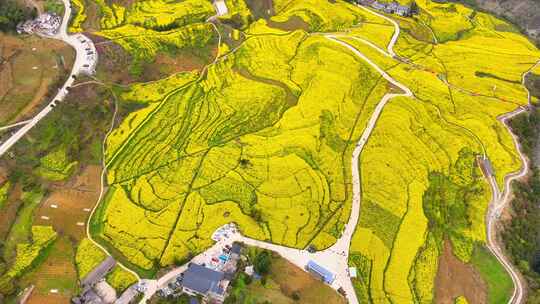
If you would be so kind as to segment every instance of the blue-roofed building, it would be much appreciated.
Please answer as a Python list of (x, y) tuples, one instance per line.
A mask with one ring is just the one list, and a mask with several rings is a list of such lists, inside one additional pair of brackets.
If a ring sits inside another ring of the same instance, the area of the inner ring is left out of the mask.
[(320, 265), (315, 262), (311, 260), (307, 264), (306, 268), (308, 271), (323, 281), (328, 284), (332, 284), (335, 279), (336, 275)]

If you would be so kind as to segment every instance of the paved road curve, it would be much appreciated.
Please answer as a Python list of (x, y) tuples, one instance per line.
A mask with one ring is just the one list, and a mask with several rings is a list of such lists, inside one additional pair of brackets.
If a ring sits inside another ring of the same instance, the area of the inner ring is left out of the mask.
[[(63, 101), (68, 93), (67, 88), (71, 86), (75, 80), (73, 75), (77, 76), (79, 74), (92, 72), (92, 69), (95, 67), (97, 59), (97, 53), (93, 44), (90, 39), (81, 34), (68, 35), (67, 30), (70, 17), (72, 12), (69, 0), (63, 0), (65, 8), (65, 12), (59, 32), (53, 36), (48, 36), (45, 38), (51, 38), (61, 40), (72, 46), (76, 52), (76, 58), (71, 72), (67, 80), (56, 95), (49, 104), (36, 115), (25, 125), (16, 132), (7, 140), (0, 145), (0, 157), (4, 154), (28, 132), (54, 109), (56, 102)], [(94, 60), (90, 60), (87, 54), (87, 49), (92, 50)]]

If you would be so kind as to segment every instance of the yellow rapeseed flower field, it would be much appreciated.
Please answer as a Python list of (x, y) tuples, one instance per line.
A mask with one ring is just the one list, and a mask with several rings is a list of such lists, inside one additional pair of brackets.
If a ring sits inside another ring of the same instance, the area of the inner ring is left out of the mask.
[[(369, 65), (346, 48), (327, 39), (322, 32), (330, 32), (362, 53), (415, 94), (413, 98), (397, 97), (386, 105), (360, 157), (362, 199), (360, 220), (351, 245), (351, 264), (359, 268), (359, 277), (353, 282), (363, 303), (428, 303), (433, 301), (434, 281), (443, 242), (450, 241), (456, 257), (468, 264), (475, 245), (485, 243), (485, 215), (491, 194), (477, 163), (477, 157), (488, 156), (496, 172), (496, 180), (502, 188), (503, 177), (521, 167), (512, 139), (497, 117), (527, 103), (527, 95), (520, 78), (538, 59), (540, 52), (509, 23), (455, 3), (437, 3), (427, 0), (417, 1), (421, 13), (413, 18), (395, 17), (402, 31), (394, 49), (396, 58), (384, 54), (395, 30), (391, 23), (344, 1), (308, 0), (304, 1), (274, 0), (275, 15), (267, 20), (253, 20), (244, 0), (227, 1), (231, 13), (217, 26), (222, 38), (217, 60), (199, 74), (180, 73), (156, 81), (117, 88), (121, 103), (139, 103), (145, 107), (128, 114), (107, 139), (106, 152), (108, 192), (93, 223), (96, 236), (125, 260), (145, 271), (183, 261), (212, 245), (211, 232), (225, 223), (236, 222), (245, 236), (301, 249), (313, 244), (318, 250), (329, 247), (339, 238), (351, 212), (351, 154), (378, 102), (387, 92), (400, 92)], [(99, 1), (103, 13), (99, 35), (114, 41), (139, 60), (150, 60), (168, 47), (204, 48), (217, 34), (214, 27), (204, 21), (215, 13), (208, 1), (187, 0), (168, 6), (161, 0), (138, 1), (126, 8)]]

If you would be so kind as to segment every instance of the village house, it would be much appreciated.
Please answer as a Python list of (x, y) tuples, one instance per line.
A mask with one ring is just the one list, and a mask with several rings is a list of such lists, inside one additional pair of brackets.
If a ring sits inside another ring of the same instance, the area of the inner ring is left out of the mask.
[(410, 6), (398, 5), (395, 11), (395, 13), (403, 17), (407, 17), (411, 15), (411, 8)]
[(403, 17), (407, 17), (411, 16), (413, 12), (412, 9), (412, 5), (402, 5), (395, 1), (387, 3), (388, 2), (382, 2), (375, 0), (359, 0), (358, 3), (365, 6), (371, 7), (376, 10), (381, 11), (388, 14), (396, 14)]
[(395, 2), (391, 2), (386, 4), (384, 9), (382, 10), (386, 13), (390, 14), (394, 14), (396, 11), (399, 5), (399, 4)]
[(184, 273), (182, 285), (184, 293), (194, 296), (200, 295), (208, 299), (213, 299), (222, 302), (225, 297), (225, 292), (230, 281), (226, 280), (224, 272), (214, 270), (201, 265), (192, 263)]

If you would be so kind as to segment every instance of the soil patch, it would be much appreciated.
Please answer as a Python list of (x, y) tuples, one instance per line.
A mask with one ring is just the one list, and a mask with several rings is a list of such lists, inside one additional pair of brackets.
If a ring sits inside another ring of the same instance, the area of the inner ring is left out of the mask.
[(212, 47), (212, 50), (206, 54), (198, 54), (194, 51), (180, 51), (174, 56), (162, 53), (157, 55), (155, 62), (153, 63), (146, 69), (150, 74), (150, 79), (158, 79), (180, 72), (200, 71), (213, 60), (217, 54), (217, 45)]
[(275, 12), (273, 4), (273, 0), (247, 0), (245, 1), (251, 13), (255, 18), (256, 20), (262, 18), (267, 20), (271, 17), (275, 15)]
[(307, 32), (309, 32), (310, 27), (308, 23), (307, 23), (300, 17), (296, 16), (292, 16), (285, 22), (278, 22), (270, 20), (268, 20), (268, 26), (279, 29), (284, 31), (288, 31), (303, 30)]
[(82, 27), (85, 31), (92, 32), (99, 31), (100, 29), (100, 9), (96, 1), (84, 1), (85, 5), (85, 8), (86, 18), (82, 25)]
[(233, 34), (234, 28), (229, 25), (222, 23), (216, 23), (221, 34), (222, 38), (222, 42), (226, 44), (231, 50), (236, 48), (240, 46), (245, 40), (246, 39), (245, 35), (241, 32), (239, 32), (237, 39), (235, 39)]
[(453, 255), (451, 243), (445, 240), (443, 252), (439, 259), (439, 266), (435, 283), (435, 303), (442, 304), (453, 304), (456, 298), (460, 296), (464, 296), (470, 304), (483, 304), (487, 303), (487, 286), (479, 273), (472, 265), (466, 264), (461, 261)]
[(292, 299), (293, 293), (297, 293), (300, 299), (299, 299), (298, 303), (313, 303), (336, 304), (346, 303), (346, 300), (330, 287), (325, 284), (308, 273), (297, 267), (283, 258), (280, 257), (274, 260), (273, 258), (270, 276), (272, 280), (279, 284), (281, 292)]
[(70, 298), (66, 296), (58, 294), (38, 295), (37, 296), (34, 292), (30, 297), (26, 303), (27, 304), (67, 304), (71, 303)]

